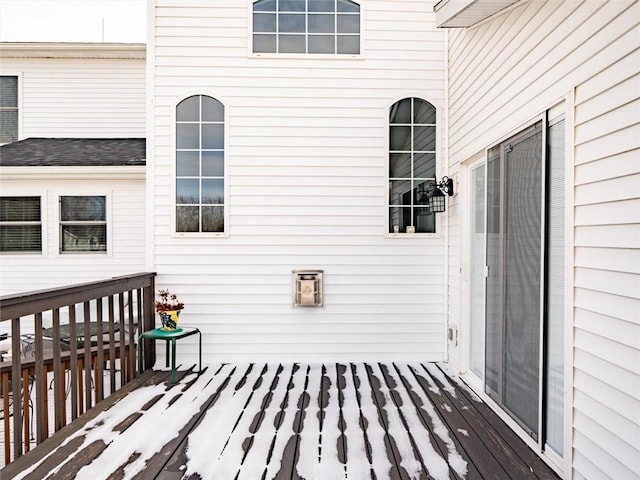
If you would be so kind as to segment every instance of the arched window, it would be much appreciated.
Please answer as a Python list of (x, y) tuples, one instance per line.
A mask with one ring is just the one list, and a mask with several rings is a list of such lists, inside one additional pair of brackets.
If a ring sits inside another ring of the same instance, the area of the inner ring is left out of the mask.
[(176, 232), (224, 232), (225, 207), (224, 202), (225, 197), (224, 184), (225, 173), (224, 164), (224, 105), (215, 99), (204, 95), (194, 95), (181, 101), (176, 108)]
[(436, 108), (427, 101), (414, 97), (402, 99), (390, 108), (389, 128), (389, 233), (435, 233), (435, 214), (428, 209), (427, 200), (434, 186), (436, 171)]
[(253, 53), (342, 54), (360, 54), (360, 6), (351, 0), (260, 0), (253, 3)]

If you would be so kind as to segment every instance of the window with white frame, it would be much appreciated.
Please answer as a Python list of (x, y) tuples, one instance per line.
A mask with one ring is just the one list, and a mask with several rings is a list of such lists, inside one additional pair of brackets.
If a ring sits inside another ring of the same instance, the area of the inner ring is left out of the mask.
[(428, 207), (428, 197), (433, 193), (436, 171), (436, 109), (431, 103), (419, 98), (412, 97), (400, 100), (391, 107), (389, 119), (389, 222), (388, 229), (389, 233), (435, 233), (435, 215)]
[(182, 100), (176, 108), (176, 232), (191, 232), (214, 233), (224, 232), (225, 207), (224, 202), (225, 195), (224, 138), (224, 105), (214, 98), (203, 95), (195, 95)]
[(61, 196), (59, 201), (60, 207), (60, 253), (107, 252), (107, 231), (106, 196)]
[(253, 53), (338, 54), (348, 54), (352, 55), (360, 53), (360, 5), (349, 0), (260, 0), (253, 3)]
[(0, 144), (11, 143), (18, 139), (18, 76), (0, 76)]
[(2, 196), (0, 200), (0, 253), (42, 253), (42, 234), (41, 201), (40, 196)]

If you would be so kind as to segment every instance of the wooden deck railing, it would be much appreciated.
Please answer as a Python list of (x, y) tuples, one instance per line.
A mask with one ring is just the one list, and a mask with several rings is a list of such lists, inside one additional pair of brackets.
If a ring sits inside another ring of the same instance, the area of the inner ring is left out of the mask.
[[(135, 377), (137, 365), (136, 340), (139, 331), (150, 330), (154, 325), (154, 285), (155, 273), (140, 273), (106, 280), (47, 290), (0, 297), (0, 325), (8, 335), (4, 343), (10, 345), (10, 354), (0, 357), (0, 389), (2, 400), (0, 407), (4, 444), (4, 465), (28, 452), (32, 443), (39, 444), (69, 421), (73, 420)], [(153, 364), (155, 353), (151, 342), (145, 349), (143, 364), (146, 369)]]

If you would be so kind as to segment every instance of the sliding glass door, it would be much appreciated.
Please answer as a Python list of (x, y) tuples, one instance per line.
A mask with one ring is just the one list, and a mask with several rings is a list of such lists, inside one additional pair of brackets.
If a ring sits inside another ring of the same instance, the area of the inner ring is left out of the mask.
[(486, 161), (469, 167), (469, 280), (468, 285), (469, 325), (469, 369), (483, 382), (486, 393), (545, 449), (550, 448), (562, 456), (564, 352), (564, 208), (564, 119), (549, 122), (541, 120), (488, 150)]

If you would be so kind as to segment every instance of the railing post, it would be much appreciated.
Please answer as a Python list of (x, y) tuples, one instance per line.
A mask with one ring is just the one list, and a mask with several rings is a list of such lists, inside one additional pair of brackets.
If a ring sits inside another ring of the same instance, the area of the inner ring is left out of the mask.
[[(154, 278), (151, 277), (149, 286), (144, 288), (143, 293), (144, 298), (143, 305), (143, 321), (140, 333), (153, 329), (155, 325), (155, 310), (154, 306), (155, 296), (155, 285)], [(156, 355), (155, 348), (155, 342), (144, 339), (144, 357), (142, 360), (142, 370), (145, 371), (152, 368), (155, 362)]]
[(22, 441), (22, 423), (21, 395), (21, 380), (22, 376), (21, 359), (20, 328), (20, 319), (15, 317), (12, 321), (12, 363), (11, 382), (13, 401), (13, 429), (14, 459), (23, 454)]

